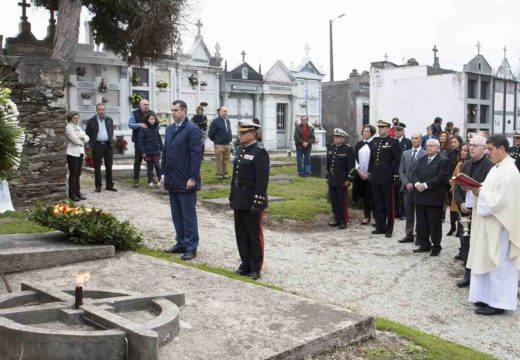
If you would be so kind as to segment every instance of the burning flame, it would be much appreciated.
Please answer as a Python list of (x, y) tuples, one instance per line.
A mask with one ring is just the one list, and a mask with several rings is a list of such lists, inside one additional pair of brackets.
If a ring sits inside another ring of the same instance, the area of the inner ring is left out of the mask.
[(74, 272), (71, 274), (74, 278), (75, 277), (77, 287), (83, 287), (84, 283), (90, 279), (91, 277), (91, 273), (89, 272), (80, 273), (78, 272)]

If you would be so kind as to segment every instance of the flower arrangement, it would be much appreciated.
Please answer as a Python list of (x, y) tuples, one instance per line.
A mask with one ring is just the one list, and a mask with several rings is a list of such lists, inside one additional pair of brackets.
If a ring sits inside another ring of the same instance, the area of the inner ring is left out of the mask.
[(101, 102), (105, 104), (109, 102), (109, 99), (107, 97), (103, 96), (101, 100)]
[(13, 175), (13, 171), (20, 165), (22, 148), (25, 139), (23, 135), (24, 131), (18, 124), (18, 118), (19, 113), (16, 104), (9, 99), (12, 91), (8, 88), (0, 87), (0, 172), (0, 181), (8, 178)]
[(99, 86), (98, 91), (102, 93), (106, 93), (108, 90), (108, 84), (107, 82), (103, 77)]
[(132, 72), (131, 78), (131, 82), (134, 84), (139, 82), (141, 80), (139, 74), (136, 72)]
[(93, 94), (88, 92), (85, 92), (81, 93), (81, 98), (86, 100), (91, 99), (92, 95)]
[(197, 86), (199, 82), (198, 78), (193, 72), (188, 78), (189, 81), (192, 86), (193, 87)]
[(169, 88), (168, 87), (169, 85), (167, 81), (165, 80), (159, 80), (156, 82), (156, 86), (161, 89)]
[(124, 154), (124, 153), (127, 149), (128, 142), (122, 136), (120, 137), (118, 136), (115, 142), (115, 146), (116, 146), (120, 154)]
[(129, 97), (131, 103), (134, 104), (139, 104), (143, 97), (138, 94), (134, 93)]
[(100, 209), (92, 208), (88, 208), (84, 206), (74, 207), (70, 202), (61, 202), (57, 203), (50, 203), (46, 205), (36, 204), (35, 208), (29, 212), (29, 219), (37, 224), (62, 231), (69, 235), (71, 240), (75, 243), (84, 244), (105, 244), (112, 245), (118, 250), (135, 250), (139, 245), (142, 240), (142, 236), (136, 230), (128, 221), (120, 222), (111, 214)]
[(208, 83), (205, 81), (201, 81), (200, 84), (201, 89), (203, 90), (207, 87)]
[(88, 167), (93, 168), (94, 166), (92, 154), (92, 150), (90, 146), (86, 146), (85, 149), (85, 165)]
[(76, 74), (79, 76), (85, 76), (87, 72), (86, 66), (78, 66), (76, 69)]
[(160, 126), (165, 127), (169, 125), (169, 119), (164, 115), (163, 114), (159, 120), (159, 124)]

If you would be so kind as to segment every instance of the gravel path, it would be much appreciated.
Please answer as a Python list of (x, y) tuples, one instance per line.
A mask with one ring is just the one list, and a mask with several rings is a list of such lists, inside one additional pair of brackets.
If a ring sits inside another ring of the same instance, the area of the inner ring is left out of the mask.
[[(464, 274), (460, 263), (453, 260), (458, 247), (458, 238), (444, 236), (442, 243), (443, 249), (439, 257), (433, 259), (427, 254), (412, 254), (413, 244), (398, 244), (397, 240), (404, 236), (404, 221), (397, 220), (393, 238), (388, 239), (380, 235), (370, 235), (370, 227), (353, 224), (347, 230), (339, 231), (326, 226), (317, 226), (311, 231), (289, 231), (279, 227), (263, 230), (266, 242), (263, 281), (281, 286), (288, 291), (295, 291), (304, 296), (342, 305), (357, 311), (376, 316), (381, 316), (414, 327), (441, 337), (494, 355), (503, 359), (520, 359), (520, 311), (494, 317), (481, 317), (474, 314), (474, 306), (467, 302), (467, 290), (456, 289), (455, 282)], [(87, 204), (110, 211), (121, 220), (128, 220), (143, 232), (146, 246), (161, 249), (173, 245), (174, 233), (167, 194), (161, 190), (135, 189), (118, 185), (119, 192), (88, 193)], [(232, 212), (209, 210), (198, 204), (198, 213), (200, 240), (197, 261), (234, 270), (240, 264), (235, 242)]]

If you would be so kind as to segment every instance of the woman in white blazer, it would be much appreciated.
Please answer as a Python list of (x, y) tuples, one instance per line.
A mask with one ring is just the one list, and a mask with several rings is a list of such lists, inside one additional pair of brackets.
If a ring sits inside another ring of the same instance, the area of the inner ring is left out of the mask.
[(80, 118), (78, 112), (69, 112), (67, 115), (67, 122), (65, 134), (67, 141), (67, 160), (69, 173), (68, 190), (69, 198), (74, 201), (85, 200), (86, 198), (80, 191), (80, 177), (85, 151), (84, 145), (88, 143), (89, 139), (88, 135), (80, 128), (79, 123)]

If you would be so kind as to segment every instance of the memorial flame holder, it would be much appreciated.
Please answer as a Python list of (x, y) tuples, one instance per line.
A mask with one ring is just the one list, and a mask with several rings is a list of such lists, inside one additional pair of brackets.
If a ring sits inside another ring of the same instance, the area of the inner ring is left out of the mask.
[[(83, 305), (74, 310), (75, 298), (75, 290), (56, 290), (37, 285), (22, 283), (20, 292), (0, 296), (0, 359), (7, 359), (130, 359), (158, 359), (158, 348), (172, 340), (179, 333), (179, 307), (185, 304), (185, 294), (178, 292), (172, 292), (149, 295), (144, 295), (137, 292), (118, 290), (83, 289)], [(128, 314), (145, 311), (152, 318), (137, 322)]]

